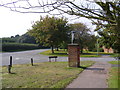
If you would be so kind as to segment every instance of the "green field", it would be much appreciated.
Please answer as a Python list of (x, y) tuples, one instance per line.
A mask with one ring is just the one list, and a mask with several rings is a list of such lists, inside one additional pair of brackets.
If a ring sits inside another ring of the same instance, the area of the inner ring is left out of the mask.
[[(51, 50), (46, 51), (39, 53), (43, 55), (53, 56), (57, 55), (55, 56), (62, 56), (67, 57), (68, 55), (68, 54), (67, 50), (64, 50), (62, 49), (58, 51), (54, 51), (54, 54), (51, 53)], [(99, 52), (97, 56), (97, 52), (83, 52), (83, 54), (80, 54), (80, 57), (100, 57), (102, 55), (112, 55), (112, 53), (109, 53)]]
[[(18, 65), (13, 65), (12, 70), (12, 74), (8, 74), (7, 67), (2, 67), (2, 87), (5, 88), (63, 88), (67, 86), (65, 85), (68, 85), (71, 81), (77, 77), (79, 73), (83, 71), (83, 69), (82, 68), (78, 68), (68, 67), (68, 63), (66, 62), (45, 62), (43, 63), (37, 63), (33, 65), (35, 66), (28, 65), (30, 64)], [(90, 61), (81, 61), (81, 66), (86, 67), (90, 66), (96, 62)]]
[[(118, 81), (120, 81), (120, 77), (118, 73), (120, 73), (120, 71), (117, 69), (120, 69), (120, 66), (119, 68), (117, 67), (111, 67), (110, 71), (109, 72), (108, 84), (109, 88), (118, 88)], [(108, 63), (112, 64), (116, 64), (117, 66), (118, 62), (119, 61), (111, 61)]]

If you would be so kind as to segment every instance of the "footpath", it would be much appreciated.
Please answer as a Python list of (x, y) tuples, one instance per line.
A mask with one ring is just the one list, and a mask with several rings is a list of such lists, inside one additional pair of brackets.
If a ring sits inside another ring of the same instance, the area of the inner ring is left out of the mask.
[(66, 88), (108, 88), (107, 81), (108, 75), (108, 71), (111, 66), (109, 63), (105, 62), (96, 62), (94, 65), (86, 69), (81, 73), (79, 74), (78, 79), (77, 77), (74, 81), (73, 79), (73, 82), (69, 84)]

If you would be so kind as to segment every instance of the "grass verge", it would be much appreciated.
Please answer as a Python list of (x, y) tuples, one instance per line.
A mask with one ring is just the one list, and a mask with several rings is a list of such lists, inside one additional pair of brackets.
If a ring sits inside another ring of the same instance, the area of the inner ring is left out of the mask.
[[(67, 57), (69, 55), (67, 54), (68, 52), (64, 50), (54, 51), (54, 54), (51, 53), (51, 50), (49, 50), (39, 53), (43, 55), (54, 56), (60, 56)], [(97, 55), (97, 53), (84, 53), (79, 55), (81, 56), (79, 57), (100, 57), (102, 55)]]
[[(66, 62), (45, 62), (43, 63), (37, 63), (33, 66), (27, 64), (21, 65), (13, 65), (12, 70), (12, 74), (8, 74), (7, 71), (7, 67), (2, 67), (2, 87), (5, 88), (63, 88), (67, 86), (71, 81), (77, 77), (79, 73), (83, 71), (83, 69), (81, 68), (75, 68), (66, 66), (69, 64)], [(88, 67), (95, 63), (94, 61), (81, 61), (81, 66)]]
[(109, 61), (110, 64), (120, 64), (120, 61)]
[[(120, 70), (119, 72), (120, 67), (111, 67), (109, 71), (108, 83), (108, 87), (111, 88), (118, 88), (118, 83), (120, 80), (120, 74), (119, 76)], [(119, 61), (111, 61), (108, 63), (112, 64), (116, 64), (117, 66), (118, 62)]]

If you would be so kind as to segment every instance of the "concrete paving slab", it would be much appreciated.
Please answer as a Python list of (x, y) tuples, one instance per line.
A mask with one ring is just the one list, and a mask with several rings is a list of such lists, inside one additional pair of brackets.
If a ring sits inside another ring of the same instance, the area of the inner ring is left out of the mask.
[(111, 66), (111, 65), (106, 62), (96, 62), (94, 65), (86, 69), (81, 73), (79, 74), (78, 78), (74, 80), (71, 84), (70, 84), (65, 88), (108, 88), (107, 82), (106, 79), (107, 81), (108, 71)]

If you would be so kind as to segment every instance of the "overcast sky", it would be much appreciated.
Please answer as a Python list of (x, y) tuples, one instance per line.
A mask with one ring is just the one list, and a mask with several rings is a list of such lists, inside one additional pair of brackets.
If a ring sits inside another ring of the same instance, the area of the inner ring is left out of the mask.
[(28, 31), (26, 30), (30, 28), (32, 24), (31, 25), (32, 21), (35, 21), (39, 19), (40, 14), (24, 14), (10, 11), (9, 9), (4, 8), (0, 7), (0, 37), (9, 37), (13, 35), (13, 36), (17, 34), (20, 34), (21, 35), (25, 33), (26, 32)]
[[(33, 14), (27, 13), (26, 14), (14, 12), (9, 10), (9, 9), (1, 7), (0, 8), (0, 37), (7, 37), (14, 36), (18, 34), (21, 35), (27, 32), (27, 30), (31, 28), (33, 20), (34, 21), (39, 20), (40, 16), (44, 14), (40, 14), (34, 13)], [(70, 21), (68, 22), (71, 23), (76, 22), (80, 22), (84, 23), (93, 31), (95, 27), (91, 24), (89, 20), (82, 18), (73, 20), (73, 18), (72, 20), (73, 16), (70, 16), (68, 17)]]

